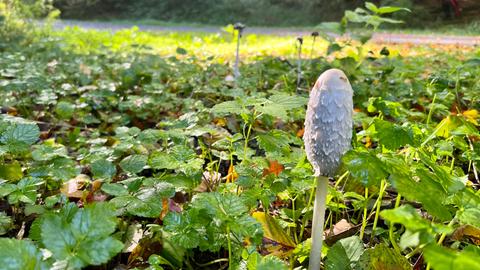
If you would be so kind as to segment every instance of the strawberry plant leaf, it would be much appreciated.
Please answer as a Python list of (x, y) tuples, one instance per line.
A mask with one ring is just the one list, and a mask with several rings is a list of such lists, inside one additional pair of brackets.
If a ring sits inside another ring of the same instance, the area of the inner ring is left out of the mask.
[(52, 252), (55, 259), (66, 262), (70, 268), (81, 268), (88, 265), (99, 265), (108, 262), (108, 260), (122, 250), (123, 244), (110, 235), (115, 231), (116, 223), (115, 211), (111, 205), (106, 203), (98, 203), (87, 205), (82, 209), (78, 208), (75, 204), (71, 203), (62, 208), (59, 213), (51, 212), (42, 216), (41, 231), (41, 239), (46, 248)]
[(141, 172), (147, 163), (147, 156), (143, 155), (130, 155), (122, 160), (119, 164), (122, 169), (133, 174)]
[(91, 170), (95, 178), (105, 179), (107, 180), (111, 180), (112, 178), (116, 173), (116, 169), (115, 165), (111, 162), (105, 159), (98, 159), (91, 164)]
[(383, 179), (387, 176), (387, 172), (384, 170), (384, 166), (381, 160), (371, 153), (368, 152), (350, 151), (344, 155), (342, 159), (347, 169), (349, 170), (353, 177), (360, 181), (364, 186), (378, 185), (382, 179)]
[(375, 119), (374, 126), (375, 124), (376, 135), (379, 139), (380, 143), (390, 150), (395, 150), (399, 148), (408, 144), (413, 146), (415, 145), (412, 131), (406, 128), (390, 123), (390, 122), (378, 119)]
[(426, 259), (431, 265), (434, 269), (439, 270), (471, 269), (480, 269), (480, 263), (478, 259), (480, 252), (478, 247), (467, 249), (462, 252), (455, 251), (450, 249), (432, 244), (425, 248), (424, 255)]
[(352, 236), (338, 241), (330, 248), (328, 252), (327, 257), (325, 264), (325, 268), (328, 270), (341, 270), (354, 269), (357, 263), (364, 251), (364, 247), (362, 242), (358, 236)]
[(51, 266), (46, 262), (42, 260), (43, 256), (41, 251), (31, 242), (27, 240), (21, 240), (4, 238), (0, 238), (0, 264), (4, 270), (16, 270), (20, 269), (25, 270), (45, 270), (50, 269)]

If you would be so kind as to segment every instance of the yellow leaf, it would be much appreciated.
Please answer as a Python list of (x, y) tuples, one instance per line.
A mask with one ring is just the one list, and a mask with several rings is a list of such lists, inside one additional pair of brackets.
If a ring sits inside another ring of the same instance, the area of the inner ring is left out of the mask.
[(474, 125), (478, 125), (477, 119), (479, 118), (479, 112), (475, 109), (471, 109), (473, 110), (468, 110), (463, 112), (462, 114), (466, 119), (468, 121), (474, 124)]
[(252, 215), (262, 226), (264, 233), (264, 237), (280, 244), (287, 247), (295, 247), (295, 243), (292, 240), (283, 230), (273, 217), (262, 212), (254, 212)]

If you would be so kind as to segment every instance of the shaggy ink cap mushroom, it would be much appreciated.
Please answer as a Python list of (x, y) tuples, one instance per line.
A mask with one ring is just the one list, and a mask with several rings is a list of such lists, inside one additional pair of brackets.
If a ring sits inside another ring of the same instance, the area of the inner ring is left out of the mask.
[(353, 100), (352, 102), (353, 90), (344, 72), (338, 69), (331, 69), (324, 72), (318, 79), (310, 94), (305, 121), (305, 128), (304, 139), (307, 156), (315, 171), (315, 176), (334, 176), (340, 164), (342, 155), (351, 147), (352, 130)]

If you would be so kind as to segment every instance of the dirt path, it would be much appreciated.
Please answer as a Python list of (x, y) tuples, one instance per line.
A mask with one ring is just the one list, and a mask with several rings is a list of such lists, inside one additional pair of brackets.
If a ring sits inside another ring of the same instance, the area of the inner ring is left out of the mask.
[[(469, 46), (475, 46), (480, 45), (480, 36), (463, 36), (441, 35), (402, 34), (400, 33), (375, 33), (371, 41), (378, 43), (398, 43), (405, 44), (405, 43), (418, 44), (458, 45)], [(142, 25), (118, 23), (83, 21), (73, 21), (64, 20), (55, 22), (54, 27), (58, 29), (62, 29), (68, 26), (76, 26), (87, 29), (92, 29), (112, 31), (116, 31), (124, 29), (128, 29), (137, 25), (139, 29), (144, 31), (181, 32), (207, 32), (214, 33), (220, 31), (220, 27), (214, 27), (204, 26), (200, 27), (186, 26), (171, 26), (149, 25)], [(267, 34), (285, 36), (301, 36), (310, 35), (311, 31), (294, 30), (286, 28), (248, 27), (245, 31), (246, 34), (250, 33), (257, 34)]]

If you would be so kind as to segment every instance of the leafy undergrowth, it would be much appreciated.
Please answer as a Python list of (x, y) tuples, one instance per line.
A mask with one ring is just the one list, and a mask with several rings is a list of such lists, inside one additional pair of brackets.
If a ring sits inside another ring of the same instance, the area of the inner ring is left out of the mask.
[(344, 69), (353, 84), (355, 109), (353, 149), (344, 156), (344, 165), (328, 189), (324, 269), (480, 269), (480, 204), (478, 172), (480, 143), (479, 125), (480, 53), (460, 51), (453, 55), (437, 51), (427, 57), (415, 55), (393, 55), (386, 49), (374, 49), (362, 58), (354, 50), (331, 47), (327, 56), (304, 61), (302, 86), (297, 91), (295, 58), (264, 57), (240, 66), (242, 75), (238, 81), (232, 80), (230, 66), (210, 58), (197, 57), (182, 49), (177, 49), (178, 56), (162, 57), (134, 46), (123, 47), (120, 51), (103, 48), (71, 50), (73, 42), (46, 38), (17, 50), (4, 45), (0, 61), (0, 160), (0, 263), (4, 269), (227, 269), (302, 269), (308, 265), (314, 180), (303, 149), (302, 134), (308, 90), (321, 72), (331, 67)]

